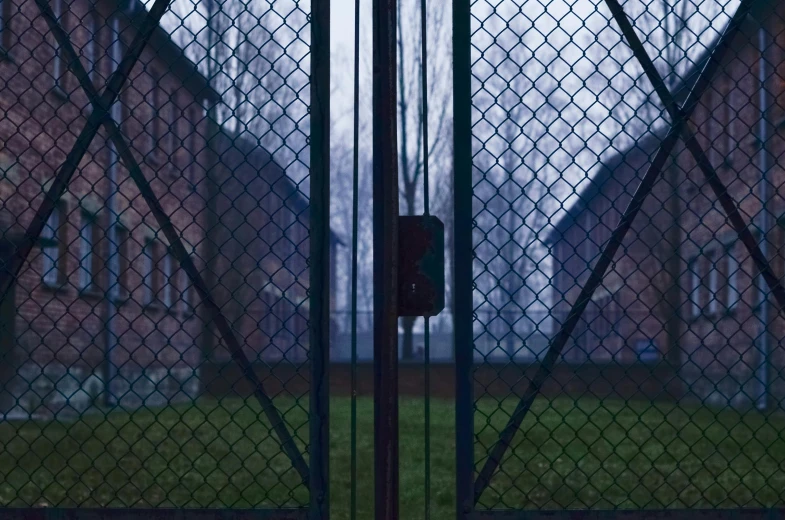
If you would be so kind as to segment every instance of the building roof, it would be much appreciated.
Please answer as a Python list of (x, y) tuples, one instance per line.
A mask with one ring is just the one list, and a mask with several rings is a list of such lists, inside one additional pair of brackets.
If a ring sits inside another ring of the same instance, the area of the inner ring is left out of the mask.
[[(220, 95), (212, 88), (209, 81), (198, 69), (197, 65), (187, 57), (184, 50), (174, 42), (169, 32), (162, 28), (159, 24), (154, 30), (147, 46), (166, 66), (169, 72), (181, 79), (183, 85), (198, 99), (203, 99), (214, 102), (220, 99)], [(148, 12), (141, 0), (109, 0), (110, 5), (115, 5), (116, 9), (124, 11), (134, 27), (139, 28), (146, 18)]]
[[(258, 138), (249, 132), (234, 132), (223, 128), (213, 141), (213, 148), (219, 156), (219, 163), (224, 167), (231, 178), (222, 180), (221, 195), (226, 198), (227, 210), (238, 213), (238, 218), (243, 218), (259, 207), (259, 202), (270, 193), (276, 195), (285, 206), (296, 215), (303, 224), (308, 224), (310, 216), (310, 204), (298, 185), (275, 160), (272, 156), (261, 144)], [(331, 228), (331, 241), (339, 245), (346, 245)], [(243, 201), (245, 195), (250, 195), (248, 199)], [(226, 213), (226, 218), (232, 218)]]
[[(629, 162), (639, 163), (629, 159), (634, 155), (637, 159), (643, 154), (651, 159), (670, 128), (665, 128), (654, 131), (648, 130), (633, 143), (625, 149), (619, 151), (597, 165), (589, 179), (579, 191), (577, 199), (558, 220), (552, 223), (550, 228), (545, 234), (543, 241), (546, 245), (551, 246), (557, 242), (597, 196), (601, 195), (608, 181), (613, 178), (615, 172), (622, 165)], [(706, 47), (698, 58), (686, 72), (678, 78), (671, 90), (676, 101), (680, 104), (686, 99), (719, 40), (718, 38), (710, 47)], [(761, 0), (755, 4), (755, 8), (774, 7), (770, 0)]]

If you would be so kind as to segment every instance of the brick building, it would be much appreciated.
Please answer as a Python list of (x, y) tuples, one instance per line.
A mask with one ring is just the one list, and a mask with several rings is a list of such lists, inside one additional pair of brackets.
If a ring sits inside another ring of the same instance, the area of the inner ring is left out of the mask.
[[(301, 190), (252, 135), (224, 130), (215, 137), (211, 148), (216, 154), (215, 176), (219, 180), (214, 197), (216, 213), (219, 217), (212, 242), (216, 245), (216, 258), (211, 269), (216, 275), (214, 295), (245, 345), (248, 358), (271, 362), (286, 360), (297, 363), (305, 361), (307, 356), (309, 303), (307, 291), (309, 278), (308, 261), (310, 251), (308, 238), (309, 220), (309, 202)], [(210, 348), (212, 360), (220, 364), (229, 360), (229, 351)], [(331, 232), (331, 259), (341, 243), (336, 234)], [(331, 262), (331, 286), (335, 285), (335, 263)], [(331, 307), (335, 306), (331, 292)]]
[[(103, 402), (130, 407), (195, 397), (201, 388), (200, 369), (205, 359), (204, 348), (214, 348), (213, 332), (194, 288), (171, 254), (166, 240), (102, 127), (30, 255), (1, 309), (0, 413), (8, 418), (74, 413)], [(210, 190), (228, 183), (237, 170), (220, 148), (225, 140), (218, 139), (218, 155), (207, 143), (208, 128), (207, 109), (219, 97), (165, 31), (158, 26), (127, 81), (112, 112), (143, 171), (199, 269), (218, 288), (250, 253), (234, 249), (222, 250), (221, 260), (209, 256), (211, 244), (221, 244), (221, 226), (208, 227)], [(6, 253), (19, 240), (90, 113), (88, 99), (68, 67), (34, 0), (0, 0), (0, 115), (0, 228)], [(252, 173), (261, 178), (250, 202), (260, 228), (277, 219), (297, 215), (283, 238), (299, 241), (288, 256), (264, 253), (258, 241), (250, 270), (291, 271), (300, 278), (268, 277), (264, 289), (248, 297), (247, 307), (259, 308), (258, 323), (270, 313), (288, 322), (298, 316), (296, 347), (307, 348), (305, 293), (308, 278), (304, 267), (307, 254), (307, 201), (298, 199), (295, 186), (268, 156), (262, 163), (246, 160), (245, 181), (254, 182)], [(139, 0), (52, 0), (51, 5), (100, 92), (148, 14)], [(249, 328), (240, 341), (255, 342), (248, 352), (254, 359), (277, 340), (272, 333), (253, 339)], [(277, 300), (267, 293), (296, 301), (298, 308), (272, 313)], [(230, 202), (219, 202), (215, 210), (226, 213), (218, 223), (230, 226)], [(250, 230), (272, 249), (271, 235)], [(231, 146), (245, 150), (243, 143), (246, 138), (236, 138)], [(210, 167), (216, 183), (206, 182)], [(267, 330), (278, 329), (268, 318)]]
[[(564, 352), (564, 361), (655, 368), (661, 381), (659, 393), (672, 398), (696, 398), (719, 405), (777, 407), (785, 395), (785, 382), (780, 375), (785, 364), (782, 341), (785, 326), (775, 304), (769, 304), (749, 255), (726, 220), (724, 211), (681, 142), (670, 157), (660, 178), (641, 209), (613, 263)], [(712, 164), (761, 243), (778, 276), (783, 274), (783, 228), (777, 224), (784, 213), (785, 173), (779, 160), (784, 150), (781, 123), (785, 118), (783, 79), (785, 75), (785, 4), (759, 1), (736, 38), (690, 121)], [(559, 322), (564, 319), (649, 165), (665, 133), (667, 129), (636, 136), (635, 144), (600, 164), (577, 201), (554, 226), (547, 238), (553, 257), (553, 313)], [(683, 102), (704, 62), (700, 60), (672, 91)]]

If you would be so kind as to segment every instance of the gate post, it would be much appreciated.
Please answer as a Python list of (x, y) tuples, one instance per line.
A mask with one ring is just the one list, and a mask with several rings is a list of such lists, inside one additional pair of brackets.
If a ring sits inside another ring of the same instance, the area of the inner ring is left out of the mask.
[(473, 319), (472, 260), (473, 256), (472, 239), (472, 189), (471, 70), (471, 39), (470, 0), (453, 0), (453, 94), (454, 132), (453, 136), (454, 168), (454, 334), (456, 418), (456, 519), (466, 520), (474, 509), (473, 390), (472, 370), (473, 358)]
[(310, 443), (310, 520), (325, 520), (329, 518), (329, 385), (330, 319), (330, 191), (329, 187), (330, 167), (330, 141), (329, 137), (330, 113), (330, 0), (313, 0), (312, 5), (311, 28), (311, 90), (310, 181), (311, 185), (310, 202), (310, 327), (310, 342), (309, 351), (311, 374), (309, 431)]
[(397, 520), (399, 516), (399, 481), (398, 474), (399, 454), (398, 431), (398, 215), (397, 99), (396, 80), (396, 0), (379, 0), (373, 3), (373, 246), (374, 356), (374, 406), (375, 520)]

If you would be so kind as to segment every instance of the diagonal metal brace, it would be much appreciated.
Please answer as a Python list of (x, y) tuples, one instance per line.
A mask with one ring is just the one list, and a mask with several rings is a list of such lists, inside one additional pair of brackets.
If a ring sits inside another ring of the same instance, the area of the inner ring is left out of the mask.
[[(732, 227), (736, 231), (772, 292), (781, 309), (785, 309), (785, 288), (773, 271), (750, 230), (743, 219), (726, 187), (713, 168), (707, 155), (696, 138), (694, 131), (687, 125), (682, 125), (681, 137), (726, 213)], [(617, 0), (605, 0), (619, 26), (647, 76), (671, 117), (674, 121), (685, 117), (683, 110), (679, 107), (644, 48), (642, 43)]]
[[(183, 245), (180, 237), (160, 204), (114, 119), (106, 116), (101, 122), (105, 127), (122, 160), (151, 210), (173, 249), (174, 256), (185, 270), (210, 313), (232, 354), (245, 376), (254, 385), (254, 394), (276, 433), (283, 448), (307, 488), (309, 481), (309, 468), (286, 426), (285, 422), (272, 401), (265, 391), (262, 383), (242, 348), (228, 321), (211, 295), (207, 286)], [(66, 33), (58, 23), (53, 12), (45, 0), (36, 0), (37, 5), (71, 65), (71, 70), (78, 79), (92, 104), (97, 105), (102, 102), (98, 92), (77, 55)], [(108, 112), (110, 106), (102, 107)]]
[(697, 79), (693, 88), (651, 163), (612, 235), (601, 254), (586, 283), (555, 338), (551, 343), (545, 358), (532, 379), (530, 384), (504, 428), (480, 471), (474, 486), (474, 504), (478, 503), (482, 494), (489, 484), (511, 442), (553, 368), (579, 320), (596, 290), (602, 282), (606, 272), (644, 202), (653, 187), (690, 117), (724, 57), (750, 8), (754, 0), (743, 0)]

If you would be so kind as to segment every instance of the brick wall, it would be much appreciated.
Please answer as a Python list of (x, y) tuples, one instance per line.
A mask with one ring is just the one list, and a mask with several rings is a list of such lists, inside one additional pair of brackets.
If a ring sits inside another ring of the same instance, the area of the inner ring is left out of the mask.
[[(762, 360), (757, 341), (764, 330), (758, 308), (760, 297), (755, 281), (757, 272), (749, 254), (727, 221), (725, 212), (689, 153), (682, 148), (676, 156), (682, 210), (678, 218), (683, 237), (680, 253), (682, 259), (682, 334), (679, 342), (682, 362), (681, 377), (697, 396), (715, 404), (748, 405), (764, 391), (757, 369)], [(763, 206), (760, 197), (761, 170), (758, 125), (760, 120), (758, 27), (750, 23), (738, 36), (707, 93), (702, 97), (693, 117), (694, 128), (698, 139), (745, 220), (760, 239), (757, 231)], [(783, 73), (783, 9), (781, 5), (773, 16), (767, 17), (768, 29), (778, 36), (767, 52), (767, 63), (777, 63), (778, 74)], [(772, 216), (772, 223), (783, 210), (781, 190), (785, 178), (778, 162), (770, 160), (768, 210)], [(781, 320), (774, 320), (770, 330), (772, 335), (770, 376), (776, 376), (781, 366), (781, 345), (777, 344), (783, 330)], [(767, 146), (773, 157), (778, 157), (783, 149), (781, 135), (774, 131), (767, 139)], [(782, 231), (774, 229), (768, 238), (771, 259), (777, 264), (774, 251), (782, 246)], [(781, 96), (781, 78), (776, 75), (767, 80), (766, 88)], [(769, 121), (782, 120), (783, 106), (775, 102), (768, 114)], [(782, 398), (782, 384), (773, 377), (771, 389)], [(736, 303), (727, 295), (735, 287), (740, 294)], [(708, 301), (709, 291), (717, 288), (714, 305)], [(696, 294), (691, 293), (699, 280), (702, 289)], [(710, 264), (717, 268), (716, 279), (709, 269)]]

